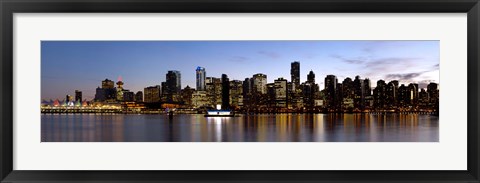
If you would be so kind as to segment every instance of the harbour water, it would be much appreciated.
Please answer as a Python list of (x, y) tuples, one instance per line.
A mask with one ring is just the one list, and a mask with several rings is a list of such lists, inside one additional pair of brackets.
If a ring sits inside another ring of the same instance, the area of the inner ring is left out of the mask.
[(48, 142), (439, 142), (439, 116), (424, 114), (402, 114), (390, 113), (388, 114), (265, 114), (245, 115), (238, 117), (206, 117), (202, 114), (178, 114), (170, 118), (166, 115), (122, 114), (41, 114), (41, 142)]

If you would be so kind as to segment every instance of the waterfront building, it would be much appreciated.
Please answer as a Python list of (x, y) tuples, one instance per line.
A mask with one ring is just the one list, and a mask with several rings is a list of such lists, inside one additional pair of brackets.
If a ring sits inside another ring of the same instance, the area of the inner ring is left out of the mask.
[(192, 107), (192, 96), (195, 91), (196, 90), (192, 88), (187, 85), (187, 87), (185, 87), (185, 88), (181, 90), (181, 100), (184, 104), (185, 106), (189, 108)]
[(205, 85), (206, 73), (205, 68), (201, 67), (197, 67), (196, 72), (196, 90), (199, 91), (204, 91), (205, 89)]
[(343, 84), (341, 83), (337, 83), (335, 97), (335, 101), (336, 99), (335, 104), (336, 104), (335, 108), (338, 109), (342, 109), (343, 105), (342, 106), (343, 102)]
[(424, 88), (422, 88), (419, 94), (418, 106), (422, 107), (423, 108), (427, 108), (429, 103), (429, 96), (427, 92)]
[(287, 80), (283, 78), (279, 78), (275, 80), (274, 81), (274, 91), (275, 95), (274, 100), (275, 98), (275, 103), (276, 107), (287, 107)]
[(429, 98), (429, 106), (434, 108), (438, 108), (439, 100), (439, 93), (438, 84), (432, 82), (427, 85), (427, 91)]
[(221, 105), (222, 103), (222, 83), (220, 78), (210, 77), (206, 77), (206, 88), (208, 99), (209, 97), (210, 105), (211, 107), (215, 107), (217, 105)]
[(76, 90), (75, 91), (75, 101), (77, 102), (81, 102), (82, 100), (82, 91)]
[(210, 101), (207, 94), (207, 91), (194, 91), (192, 94), (191, 100), (192, 102), (192, 107), (195, 108), (207, 108), (211, 106)]
[(229, 98), (230, 105), (232, 108), (237, 109), (241, 108), (243, 105), (243, 82), (239, 80), (232, 80), (231, 82), (230, 80), (229, 94), (230, 100)]
[(335, 95), (336, 93), (337, 79), (335, 75), (327, 75), (325, 78), (325, 83), (324, 81), (325, 88), (324, 86), (325, 94), (326, 105), (329, 109), (333, 109), (336, 105), (336, 99)]
[(106, 79), (102, 81), (102, 88), (107, 89), (113, 89), (114, 87), (114, 82), (112, 80)]
[(408, 104), (413, 107), (415, 107), (417, 105), (418, 101), (418, 84), (416, 84), (410, 83), (408, 86), (408, 94), (407, 92), (408, 98)]
[(102, 85), (101, 89), (99, 86), (96, 90), (95, 99), (95, 101), (100, 102), (112, 102), (116, 101), (117, 97), (116, 90), (114, 86), (114, 82), (112, 80), (106, 79), (102, 81)]
[(144, 102), (147, 103), (155, 103), (160, 102), (161, 91), (161, 87), (158, 85), (154, 86), (151, 86), (144, 88)]
[(292, 87), (293, 91), (300, 86), (300, 63), (297, 61), (295, 61), (291, 63), (291, 68), (290, 72), (291, 76)]
[(116, 97), (117, 101), (121, 101), (125, 100), (123, 98), (123, 91), (124, 93), (123, 84), (124, 84), (123, 81), (119, 80), (122, 78), (120, 76), (119, 79), (117, 83), (116, 93), (117, 95)]
[(267, 83), (266, 88), (267, 86), (267, 92), (265, 96), (259, 98), (261, 99), (261, 100), (259, 104), (257, 104), (257, 107), (263, 107), (266, 105), (267, 108), (271, 110), (275, 108), (276, 108), (275, 99), (275, 83)]
[(172, 70), (170, 71), (168, 71), (166, 75), (166, 79), (164, 91), (163, 95), (165, 95), (165, 100), (170, 103), (173, 102), (179, 102), (179, 95), (181, 91), (181, 76), (180, 71)]
[(303, 104), (308, 110), (312, 110), (314, 106), (314, 95), (315, 91), (314, 87), (314, 83), (307, 82), (303, 82), (305, 83), (302, 83), (300, 89), (301, 87), (302, 94)]
[[(364, 97), (369, 96), (373, 95), (372, 94), (371, 83), (369, 78), (366, 78), (363, 80), (364, 84)], [(397, 85), (398, 87), (398, 82)]]
[(354, 82), (353, 80), (354, 92), (354, 108), (362, 110), (364, 109), (365, 90), (365, 83), (361, 78), (360, 80), (360, 76), (356, 76)]
[(222, 86), (222, 109), (230, 109), (230, 84), (228, 76), (226, 74), (222, 74), (221, 78)]
[(386, 108), (387, 100), (387, 86), (384, 80), (378, 80), (377, 83), (377, 85), (373, 91), (374, 103), (375, 110), (376, 109), (384, 109)]
[(344, 79), (342, 83), (343, 94), (343, 98), (346, 99), (351, 99), (353, 100), (355, 96), (353, 84), (353, 82), (351, 78), (348, 77)]
[(124, 99), (121, 101), (128, 102), (134, 102), (135, 100), (135, 93), (128, 90), (123, 90), (123, 95), (122, 99)]
[(401, 84), (398, 90), (398, 103), (396, 104), (402, 108), (406, 107), (407, 105), (408, 107), (408, 90), (407, 86), (406, 86), (403, 84)]
[(397, 100), (398, 94), (398, 90), (397, 86), (394, 81), (391, 81), (387, 84), (386, 89), (386, 99), (387, 107), (391, 108), (395, 108), (397, 105), (398, 98)]
[(105, 89), (98, 87), (96, 88), (95, 99), (93, 100), (100, 102), (102, 102), (106, 100), (106, 93)]
[(142, 91), (138, 91), (135, 95), (135, 102), (139, 103), (142, 102), (143, 102), (143, 92)]
[(267, 75), (260, 73), (256, 74), (254, 74), (252, 78), (253, 80), (253, 87), (254, 93), (262, 94), (266, 94), (267, 92), (267, 86), (266, 88), (267, 82)]

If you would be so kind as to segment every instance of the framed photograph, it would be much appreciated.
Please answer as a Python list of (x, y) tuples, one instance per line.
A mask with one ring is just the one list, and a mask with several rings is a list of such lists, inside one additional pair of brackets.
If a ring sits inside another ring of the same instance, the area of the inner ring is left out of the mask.
[(189, 0), (181, 1), (153, 0), (141, 1), (121, 0), (65, 1), (61, 0), (17, 1), (2, 0), (1, 5), (1, 73), (0, 177), (3, 182), (235, 182), (363, 182), (382, 181), (415, 182), (479, 182), (478, 90), (479, 80), (479, 0), (456, 1), (452, 0), (384, 1), (356, 0), (329, 1), (315, 0), (299, 1), (285, 0), (231, 1)]

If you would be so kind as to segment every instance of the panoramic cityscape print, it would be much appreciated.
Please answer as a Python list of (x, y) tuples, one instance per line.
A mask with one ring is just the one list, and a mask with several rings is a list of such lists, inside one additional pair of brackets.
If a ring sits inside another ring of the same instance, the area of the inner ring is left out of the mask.
[(439, 142), (439, 41), (308, 41), (41, 41), (41, 142)]

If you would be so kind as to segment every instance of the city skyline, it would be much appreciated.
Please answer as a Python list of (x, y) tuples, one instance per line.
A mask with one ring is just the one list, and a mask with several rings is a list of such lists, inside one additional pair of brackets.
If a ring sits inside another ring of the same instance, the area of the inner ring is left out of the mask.
[(159, 85), (163, 82), (168, 71), (177, 70), (181, 73), (181, 87), (196, 88), (196, 68), (201, 67), (206, 73), (206, 77), (222, 78), (222, 74), (227, 74), (230, 80), (242, 80), (255, 74), (260, 73), (267, 75), (267, 82), (272, 83), (277, 79), (282, 77), (291, 82), (290, 73), (291, 62), (300, 61), (300, 83), (307, 81), (307, 74), (312, 70), (315, 74), (315, 78), (321, 89), (324, 89), (323, 79), (328, 75), (336, 75), (339, 82), (348, 77), (353, 79), (358, 75), (362, 78), (369, 78), (374, 88), (377, 80), (382, 79), (387, 82), (391, 80), (399, 80), (400, 84), (417, 83), (424, 89), (429, 82), (439, 83), (439, 48), (438, 41), (42, 41), (42, 99), (56, 99), (79, 90), (83, 92), (83, 98), (89, 100), (93, 99), (95, 95), (95, 89), (104, 78), (114, 80), (118, 77), (123, 77), (124, 87), (134, 92), (143, 91), (144, 87)]

